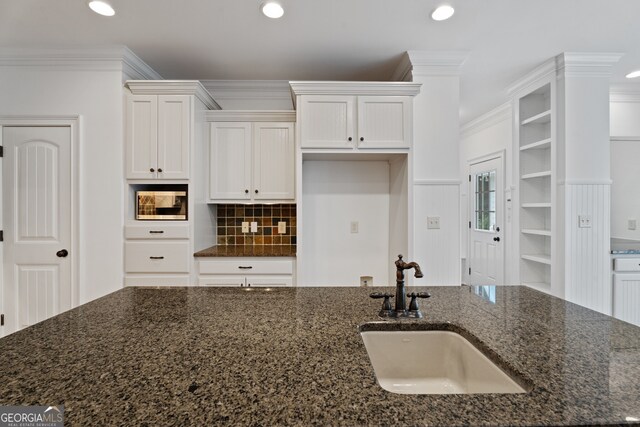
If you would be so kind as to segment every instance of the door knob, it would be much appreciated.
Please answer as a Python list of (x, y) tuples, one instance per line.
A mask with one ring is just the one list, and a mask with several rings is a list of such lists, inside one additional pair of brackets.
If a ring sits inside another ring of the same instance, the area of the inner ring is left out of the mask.
[(58, 257), (67, 257), (68, 255), (68, 251), (66, 249), (63, 249), (58, 251), (56, 253), (57, 258)]
[(495, 237), (492, 239), (496, 242), (499, 242), (500, 241), (500, 237)]

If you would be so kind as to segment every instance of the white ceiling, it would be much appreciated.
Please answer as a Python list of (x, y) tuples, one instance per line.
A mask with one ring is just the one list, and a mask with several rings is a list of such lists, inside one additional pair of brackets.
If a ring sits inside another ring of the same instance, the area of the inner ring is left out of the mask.
[(465, 122), (504, 102), (508, 85), (539, 64), (563, 51), (620, 52), (626, 54), (614, 69), (613, 83), (625, 83), (625, 74), (640, 67), (640, 0), (451, 0), (446, 2), (455, 6), (456, 14), (449, 21), (435, 22), (428, 18), (431, 11), (441, 0), (282, 0), (286, 13), (282, 19), (272, 20), (260, 15), (258, 0), (111, 0), (117, 15), (107, 19), (89, 11), (85, 0), (0, 0), (0, 46), (89, 45), (125, 44), (166, 79), (389, 80), (405, 50), (466, 50), (470, 54), (461, 71), (461, 121)]

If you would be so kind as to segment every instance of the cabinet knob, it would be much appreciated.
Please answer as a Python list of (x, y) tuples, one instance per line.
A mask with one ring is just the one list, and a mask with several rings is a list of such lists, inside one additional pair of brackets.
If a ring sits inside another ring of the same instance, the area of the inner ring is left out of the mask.
[(500, 237), (495, 237), (494, 236), (493, 241), (499, 242), (500, 241)]
[(154, 168), (150, 168), (150, 172), (155, 172), (155, 169)]
[(348, 137), (348, 141), (352, 141), (353, 138), (352, 137)]
[(160, 173), (163, 172), (162, 168), (158, 168), (158, 172)]
[(255, 192), (257, 195), (259, 193), (258, 189), (256, 189)]
[(245, 194), (248, 194), (249, 192), (249, 190), (247, 189), (245, 189)]
[(364, 137), (360, 137), (360, 141), (364, 141)]

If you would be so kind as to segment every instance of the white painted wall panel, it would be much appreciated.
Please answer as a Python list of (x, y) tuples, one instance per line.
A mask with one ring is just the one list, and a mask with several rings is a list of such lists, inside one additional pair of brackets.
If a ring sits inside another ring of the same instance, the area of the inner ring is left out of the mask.
[(613, 316), (621, 320), (640, 326), (640, 275), (636, 274), (630, 274), (628, 275), (620, 274), (615, 275), (613, 295), (614, 299), (613, 312)]
[[(611, 141), (611, 177), (612, 181), (611, 192), (611, 236), (617, 238), (640, 240), (640, 170), (638, 163), (640, 156), (640, 135), (637, 141)], [(637, 223), (636, 230), (628, 230), (628, 219), (635, 219)], [(640, 113), (636, 122), (640, 123)]]
[[(414, 260), (421, 265), (425, 278), (413, 282), (422, 285), (452, 285), (459, 286), (461, 282), (460, 253), (459, 200), (459, 184), (446, 185), (433, 183), (429, 184), (414, 185)], [(427, 216), (440, 216), (440, 229), (427, 229)]]
[[(565, 298), (570, 301), (605, 314), (611, 315), (612, 300), (610, 250), (610, 186), (605, 184), (565, 185), (565, 255), (564, 272)], [(580, 215), (589, 215), (591, 219), (591, 228), (579, 228), (578, 220)]]

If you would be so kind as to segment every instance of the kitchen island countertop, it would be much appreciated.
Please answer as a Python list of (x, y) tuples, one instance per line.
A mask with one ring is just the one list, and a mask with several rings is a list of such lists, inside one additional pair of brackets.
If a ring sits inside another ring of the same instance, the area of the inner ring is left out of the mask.
[(376, 289), (340, 288), (126, 288), (4, 338), (0, 340), (0, 405), (65, 405), (65, 425), (531, 425), (568, 425), (623, 424), (640, 416), (640, 328), (523, 287), (474, 288), (464, 287), (429, 287), (432, 297), (421, 304), (426, 317), (416, 323), (447, 323), (463, 329), (489, 347), (508, 366), (533, 384), (530, 392), (522, 394), (435, 395), (398, 395), (379, 388), (357, 326), (377, 320), (380, 301), (369, 299), (368, 293)]

